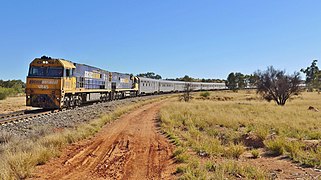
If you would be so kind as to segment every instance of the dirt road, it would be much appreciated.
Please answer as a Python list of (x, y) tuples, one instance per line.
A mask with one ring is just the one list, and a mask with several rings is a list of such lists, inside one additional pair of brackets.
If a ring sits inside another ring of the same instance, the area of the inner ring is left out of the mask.
[(171, 156), (174, 147), (168, 142), (166, 138), (157, 131), (156, 126), (156, 122), (157, 114), (163, 102), (157, 102), (146, 105), (128, 114), (124, 115), (119, 119), (108, 125), (94, 137), (88, 140), (69, 146), (64, 152), (60, 158), (57, 158), (38, 168), (35, 175), (35, 179), (123, 179), (172, 179), (171, 175), (175, 169)]

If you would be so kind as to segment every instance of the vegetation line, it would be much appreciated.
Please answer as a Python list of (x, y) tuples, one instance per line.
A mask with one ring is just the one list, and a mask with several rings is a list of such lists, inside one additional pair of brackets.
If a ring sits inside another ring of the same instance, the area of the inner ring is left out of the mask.
[(15, 96), (24, 93), (25, 83), (20, 80), (10, 80), (6, 81), (0, 80), (0, 100), (4, 100), (5, 99), (9, 96)]

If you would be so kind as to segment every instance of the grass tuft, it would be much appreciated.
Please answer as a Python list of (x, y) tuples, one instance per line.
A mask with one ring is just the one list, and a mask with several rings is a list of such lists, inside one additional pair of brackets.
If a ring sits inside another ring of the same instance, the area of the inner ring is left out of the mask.
[(190, 157), (187, 153), (183, 153), (181, 154), (180, 154), (176, 156), (175, 157), (175, 162), (178, 163), (187, 163)]
[(256, 159), (260, 157), (260, 153), (259, 150), (255, 149), (254, 149), (252, 150), (251, 151), (252, 156), (255, 160)]
[(227, 149), (225, 152), (226, 152), (225, 155), (227, 157), (232, 158), (239, 159), (241, 155), (245, 152), (245, 147), (242, 145), (238, 144), (234, 145), (236, 144), (231, 144)]
[(179, 147), (173, 152), (173, 156), (174, 158), (186, 152), (187, 149), (183, 147)]
[(264, 141), (264, 143), (268, 150), (270, 151), (271, 155), (279, 156), (280, 155), (284, 154), (285, 141), (283, 138), (279, 138), (272, 140), (268, 140)]

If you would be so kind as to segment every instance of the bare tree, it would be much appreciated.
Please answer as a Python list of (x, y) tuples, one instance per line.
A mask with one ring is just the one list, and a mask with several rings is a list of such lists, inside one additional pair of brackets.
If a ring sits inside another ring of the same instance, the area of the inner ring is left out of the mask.
[(274, 69), (273, 66), (269, 66), (266, 71), (258, 71), (254, 73), (257, 77), (257, 83), (256, 81), (257, 88), (257, 92), (262, 95), (265, 100), (269, 101), (273, 100), (279, 105), (283, 106), (286, 102), (291, 96), (296, 95), (300, 92), (300, 86), (299, 88), (300, 80), (300, 76), (298, 72), (296, 72), (292, 75), (289, 75), (285, 74), (285, 71), (279, 70)]
[(190, 83), (185, 83), (184, 90), (184, 92), (181, 98), (181, 100), (184, 100), (186, 102), (190, 101), (192, 98), (191, 91), (192, 93), (192, 87)]

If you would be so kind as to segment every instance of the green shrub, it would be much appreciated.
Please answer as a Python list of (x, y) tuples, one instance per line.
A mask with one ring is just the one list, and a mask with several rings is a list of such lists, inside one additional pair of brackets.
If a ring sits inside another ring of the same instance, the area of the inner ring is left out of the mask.
[(245, 152), (245, 147), (241, 145), (237, 144), (235, 144), (237, 145), (233, 144), (229, 146), (225, 153), (226, 153), (225, 156), (237, 159)]
[(7, 96), (8, 95), (2, 92), (0, 92), (0, 100), (2, 100), (6, 99)]
[(251, 152), (253, 158), (255, 158), (255, 159), (259, 157), (260, 156), (260, 152), (256, 149), (253, 149)]
[(265, 146), (271, 151), (271, 154), (276, 156), (281, 155), (283, 154), (285, 150), (284, 151), (285, 144), (286, 144), (284, 139), (282, 138), (276, 138), (278, 139), (264, 141)]
[(18, 94), (19, 93), (16, 89), (12, 88), (6, 88), (0, 87), (0, 100), (4, 100), (5, 99), (9, 96), (13, 96)]
[(210, 92), (206, 91), (207, 92), (203, 92), (199, 95), (204, 98), (208, 98), (210, 96)]
[(5, 89), (7, 88), (1, 88), (0, 86), (0, 100), (3, 100), (7, 98), (8, 94), (7, 90)]
[(186, 167), (180, 166), (178, 167), (177, 168), (175, 174), (180, 174), (185, 172), (186, 171)]

